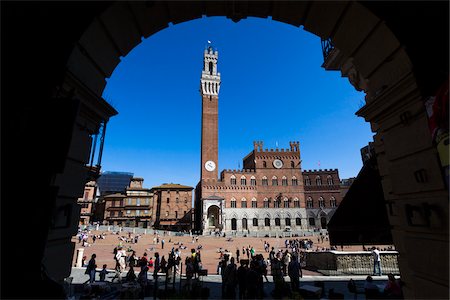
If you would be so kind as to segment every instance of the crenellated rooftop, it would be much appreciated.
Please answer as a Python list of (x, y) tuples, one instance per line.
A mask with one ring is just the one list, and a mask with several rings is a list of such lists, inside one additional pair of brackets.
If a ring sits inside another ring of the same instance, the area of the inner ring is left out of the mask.
[(303, 170), (302, 173), (311, 173), (328, 172), (336, 172), (339, 170), (336, 168), (334, 169), (317, 169), (307, 170)]

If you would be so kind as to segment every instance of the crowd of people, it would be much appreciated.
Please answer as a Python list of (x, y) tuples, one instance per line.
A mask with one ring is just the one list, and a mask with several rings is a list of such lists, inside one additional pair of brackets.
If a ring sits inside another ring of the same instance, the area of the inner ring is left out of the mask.
[[(242, 247), (242, 251), (237, 247), (234, 257), (229, 250), (217, 249), (220, 254), (217, 272), (222, 278), (222, 292), (224, 297), (234, 299), (238, 291), (238, 299), (251, 298), (262, 298), (265, 296), (263, 291), (264, 279), (269, 282), (267, 277), (269, 266), (275, 287), (271, 296), (278, 297), (288, 296), (293, 292), (299, 292), (299, 282), (302, 275), (302, 270), (301, 265), (304, 259), (304, 249), (308, 249), (310, 244), (308, 241), (304, 244), (303, 240), (285, 240), (285, 250), (279, 249), (276, 252), (274, 247), (270, 248), (270, 244), (264, 241), (264, 247), (265, 253), (269, 253), (267, 259), (261, 254), (257, 254), (254, 248), (250, 245)], [(285, 290), (285, 278), (288, 275), (290, 279), (290, 291)], [(239, 268), (236, 264), (240, 264)]]
[[(264, 253), (257, 253), (256, 248), (251, 245), (246, 245), (231, 251), (221, 248), (217, 251), (220, 255), (216, 273), (221, 276), (223, 298), (264, 298), (264, 281), (269, 282), (267, 277), (269, 273), (273, 278), (274, 288), (272, 292), (272, 297), (292, 297), (293, 293), (300, 293), (300, 280), (307, 253), (314, 250), (314, 242), (309, 238), (295, 238), (284, 240), (284, 249), (276, 249), (266, 241), (262, 241)], [(124, 243), (137, 244), (140, 238), (139, 234), (133, 235), (129, 231), (128, 234), (117, 237), (119, 241), (113, 252), (115, 265), (114, 270), (115, 275), (111, 281), (130, 282), (138, 283), (144, 288), (149, 284), (148, 273), (153, 274), (153, 279), (157, 281), (162, 272), (168, 280), (181, 272), (181, 262), (184, 262), (186, 278), (184, 288), (191, 289), (192, 279), (199, 277), (203, 269), (201, 255), (202, 245), (198, 244), (199, 236), (192, 236), (192, 243), (197, 243), (196, 247), (190, 247), (190, 252), (186, 252), (186, 256), (182, 260), (182, 254), (188, 247), (181, 242), (172, 242), (171, 238), (167, 237), (171, 249), (164, 254), (165, 234), (161, 237), (156, 231), (153, 238), (154, 244), (160, 244), (160, 252), (154, 252), (152, 247), (145, 250), (140, 258), (130, 245), (124, 245)], [(96, 272), (100, 274), (100, 281), (105, 281), (108, 273), (107, 265), (103, 264), (101, 271), (97, 271), (96, 255), (92, 254), (91, 259), (85, 264), (86, 257), (83, 258), (83, 266), (87, 266), (85, 274), (89, 275), (89, 282), (95, 282)], [(95, 235), (87, 230), (80, 230), (78, 237), (79, 243), (89, 244), (88, 239), (91, 238), (94, 245), (96, 239), (105, 239), (105, 233)], [(391, 274), (385, 294), (394, 297), (398, 294), (398, 283)], [(374, 274), (381, 275), (381, 269), (378, 249), (372, 249), (374, 257)], [(122, 279), (121, 274), (128, 269), (127, 275)], [(367, 289), (370, 290), (370, 279), (367, 279)], [(319, 239), (328, 239), (328, 236), (319, 236)], [(290, 278), (288, 285), (285, 280), (286, 276)], [(323, 249), (316, 248), (315, 251), (323, 251)], [(139, 270), (139, 275), (134, 274)]]

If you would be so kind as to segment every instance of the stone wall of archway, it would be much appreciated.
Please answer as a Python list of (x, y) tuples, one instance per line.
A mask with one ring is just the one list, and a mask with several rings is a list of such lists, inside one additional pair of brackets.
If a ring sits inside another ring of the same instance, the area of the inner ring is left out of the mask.
[[(170, 23), (175, 24), (206, 16), (226, 16), (235, 21), (251, 16), (258, 17), (272, 16), (272, 20), (283, 22), (296, 26), (304, 25), (304, 29), (324, 39), (331, 38), (335, 49), (325, 61), (323, 67), (328, 70), (339, 70), (357, 90), (366, 91), (366, 105), (357, 113), (371, 123), (372, 129), (375, 133), (374, 140), (387, 201), (393, 205), (398, 213), (390, 215), (396, 247), (400, 252), (400, 264), (404, 281), (412, 283), (416, 281), (412, 274), (423, 268), (419, 263), (411, 261), (406, 252), (407, 246), (417, 245), (417, 241), (408, 237), (409, 228), (403, 212), (405, 204), (420, 205), (420, 200), (415, 196), (410, 196), (411, 192), (426, 194), (432, 206), (440, 207), (448, 221), (448, 206), (442, 207), (442, 200), (448, 196), (442, 183), (439, 165), (433, 160), (436, 150), (432, 147), (426, 125), (426, 118), (421, 96), (412, 71), (413, 66), (403, 47), (385, 23), (370, 12), (358, 2), (268, 2), (264, 5), (250, 2), (241, 3), (237, 2), (174, 3), (153, 2), (149, 6), (144, 3), (115, 3), (92, 23), (76, 46), (68, 62), (68, 72), (81, 81), (93, 92), (100, 96), (105, 86), (105, 78), (109, 77), (122, 56), (138, 45), (142, 39), (166, 27)], [(430, 183), (416, 183), (413, 175), (416, 169), (411, 169), (411, 160), (421, 163), (414, 168), (426, 170)], [(402, 124), (399, 116), (407, 111), (411, 117), (408, 124)], [(446, 238), (435, 240), (435, 247), (442, 246), (446, 242)], [(431, 270), (422, 273), (424, 277), (433, 274)], [(406, 295), (417, 295), (407, 288)], [(440, 224), (442, 233), (449, 232)], [(440, 221), (445, 223), (445, 217)]]
[[(420, 92), (413, 71), (413, 66), (404, 48), (385, 23), (357, 2), (226, 2), (206, 1), (202, 2), (116, 2), (103, 12), (102, 7), (77, 23), (78, 29), (68, 33), (74, 46), (67, 63), (67, 72), (62, 85), (57, 73), (50, 83), (58, 85), (53, 92), (60, 99), (82, 99), (89, 112), (101, 111), (101, 95), (108, 78), (123, 56), (140, 43), (142, 37), (146, 37), (168, 26), (170, 22), (174, 24), (205, 16), (226, 16), (235, 21), (249, 16), (264, 17), (271, 16), (274, 20), (297, 26), (303, 25), (305, 29), (323, 38), (331, 37), (337, 49), (324, 68), (331, 70), (340, 70), (356, 88), (367, 92), (366, 106), (357, 113), (371, 123), (375, 136), (375, 145), (386, 198), (388, 202), (395, 243), (400, 253), (400, 267), (405, 285), (406, 297), (429, 298), (430, 290), (437, 297), (448, 296), (448, 272), (442, 267), (448, 265), (448, 193), (443, 184), (439, 166), (436, 160), (436, 151), (431, 144)], [(64, 162), (54, 168), (48, 178), (52, 178), (50, 185), (55, 186), (56, 205), (49, 203), (48, 207), (57, 211), (65, 206), (72, 207), (72, 219), (77, 219), (76, 199), (81, 189), (83, 177), (81, 166), (89, 150), (89, 133), (83, 129), (87, 119), (90, 126), (94, 128), (96, 120), (89, 115), (77, 112), (75, 125), (65, 132), (69, 138), (68, 150), (61, 146), (58, 153)], [(47, 239), (46, 258), (58, 253), (60, 257), (46, 263), (50, 273), (59, 279), (65, 277), (70, 265), (68, 258), (73, 250), (69, 244), (61, 241), (69, 241), (75, 227), (73, 223), (68, 229), (51, 230), (41, 235)], [(426, 227), (422, 225), (420, 214), (410, 216), (405, 207), (412, 207), (432, 219)], [(424, 249), (438, 253), (431, 258), (423, 259)], [(417, 181), (414, 173), (419, 172), (426, 174), (426, 181)], [(46, 43), (55, 38), (57, 34), (47, 37)], [(67, 60), (62, 53), (57, 59)], [(28, 118), (32, 123), (40, 120)], [(40, 93), (51, 98), (50, 93)]]

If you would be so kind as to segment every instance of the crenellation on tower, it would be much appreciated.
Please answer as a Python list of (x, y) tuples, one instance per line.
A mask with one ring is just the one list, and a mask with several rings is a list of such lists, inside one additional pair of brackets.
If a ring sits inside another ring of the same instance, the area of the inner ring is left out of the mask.
[[(217, 69), (218, 51), (209, 46), (205, 49), (203, 57), (203, 68), (200, 81), (202, 101), (201, 173), (201, 178), (196, 190), (196, 213), (195, 220), (197, 229), (204, 233), (214, 231), (233, 232), (249, 230), (259, 231), (282, 230), (288, 227), (296, 231), (318, 227), (309, 223), (309, 219), (301, 219), (310, 211), (318, 216), (318, 212), (325, 212), (331, 215), (335, 208), (328, 206), (332, 196), (336, 199), (336, 206), (340, 201), (340, 191), (332, 182), (339, 182), (338, 172), (332, 174), (332, 180), (329, 175), (331, 171), (325, 170), (326, 174), (313, 170), (301, 171), (300, 146), (298, 141), (289, 141), (289, 147), (278, 147), (278, 141), (275, 148), (265, 149), (263, 141), (257, 140), (253, 141), (253, 150), (243, 158), (242, 169), (225, 169), (220, 172), (220, 179), (218, 179), (218, 97), (220, 85), (220, 74)], [(266, 218), (262, 224), (258, 219), (249, 224), (247, 215), (248, 209), (257, 212), (266, 212), (268, 207), (275, 212)], [(317, 201), (319, 193), (327, 202), (320, 207)], [(307, 197), (314, 198), (315, 204), (310, 203), (306, 205)], [(281, 219), (277, 213), (284, 211), (286, 217)], [(280, 198), (287, 201), (278, 202), (271, 200)]]

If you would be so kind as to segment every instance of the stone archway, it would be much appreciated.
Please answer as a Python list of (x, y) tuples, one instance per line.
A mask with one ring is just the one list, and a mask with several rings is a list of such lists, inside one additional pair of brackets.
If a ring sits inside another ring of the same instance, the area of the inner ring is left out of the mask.
[(215, 229), (220, 227), (220, 209), (219, 207), (215, 205), (212, 205), (208, 208), (207, 213), (207, 223), (208, 229), (212, 229), (215, 230)]
[[(29, 19), (20, 15), (16, 22), (19, 43), (28, 25), (39, 34), (29, 34), (29, 38), (40, 35), (45, 44), (37, 53), (45, 53), (55, 61), (56, 69), (48, 79), (36, 78), (36, 87), (42, 86), (40, 90), (32, 88), (32, 92), (23, 91), (24, 98), (37, 94), (48, 103), (41, 102), (43, 114), (39, 119), (28, 118), (23, 131), (30, 133), (24, 140), (34, 141), (33, 134), (48, 131), (47, 125), (39, 122), (45, 118), (45, 105), (53, 106), (48, 99), (54, 98), (57, 105), (74, 100), (84, 103), (67, 127), (58, 126), (57, 135), (66, 137), (64, 144), (50, 143), (54, 160), (46, 160), (38, 155), (22, 161), (17, 169), (51, 170), (40, 180), (35, 174), (36, 183), (30, 188), (49, 196), (48, 205), (36, 204), (29, 208), (29, 217), (35, 220), (31, 212), (50, 220), (61, 218), (70, 227), (64, 230), (53, 228), (47, 233), (47, 222), (40, 225), (39, 236), (46, 241), (32, 240), (38, 246), (39, 262), (43, 255), (50, 275), (61, 280), (70, 272), (71, 251), (70, 236), (75, 229), (73, 220), (78, 218), (75, 201), (82, 186), (83, 168), (89, 148), (89, 130), (94, 133), (97, 120), (88, 120), (89, 116), (104, 113), (105, 104), (100, 97), (106, 81), (120, 61), (140, 40), (168, 26), (203, 16), (226, 16), (235, 21), (251, 16), (267, 17), (296, 26), (300, 26), (326, 40), (331, 37), (336, 50), (330, 52), (323, 66), (328, 70), (340, 70), (356, 88), (366, 91), (366, 106), (357, 113), (372, 124), (384, 190), (392, 213), (390, 215), (395, 243), (400, 252), (400, 267), (406, 283), (406, 297), (427, 298), (423, 290), (434, 291), (440, 299), (448, 290), (448, 277), (438, 263), (415, 259), (415, 255), (431, 249), (448, 249), (448, 192), (443, 185), (440, 168), (435, 159), (436, 152), (431, 143), (419, 89), (415, 77), (434, 76), (429, 72), (413, 74), (411, 61), (402, 45), (388, 27), (387, 23), (377, 17), (359, 2), (230, 2), (206, 1), (201, 2), (121, 2), (93, 7), (91, 13), (81, 14), (79, 18), (57, 18), (56, 25), (67, 19), (66, 24), (72, 24), (69, 31), (62, 26), (45, 36), (46, 28), (32, 21), (47, 15), (39, 9), (30, 9)], [(407, 207), (420, 211), (425, 198), (425, 208), (432, 208), (429, 215), (433, 220), (428, 227), (415, 226), (415, 220), (404, 213)], [(59, 106), (55, 110), (67, 119), (72, 111), (67, 107)], [(414, 54), (422, 58), (424, 66), (433, 56), (422, 57), (419, 50)], [(28, 41), (22, 48), (31, 55), (28, 45), (42, 45)], [(416, 180), (416, 172), (426, 173), (425, 180)], [(53, 253), (65, 253), (56, 258), (46, 260)], [(20, 153), (14, 161), (18, 162), (27, 155)], [(424, 242), (430, 236), (434, 237), (432, 245)], [(34, 69), (24, 63), (27, 68), (13, 67), (19, 70)], [(36, 54), (36, 60), (49, 62)], [(417, 249), (417, 253), (408, 252), (403, 249)], [(53, 42), (55, 36), (60, 36), (62, 41)], [(21, 82), (11, 90), (20, 90)], [(58, 214), (54, 217), (46, 211), (54, 211)], [(413, 289), (427, 284), (427, 289)], [(446, 261), (447, 257), (441, 257), (435, 261)], [(14, 40), (4, 44), (15, 45)], [(437, 253), (448, 253), (448, 251), (433, 251)], [(29, 101), (28, 108), (35, 108)], [(60, 43), (60, 48), (51, 47)], [(24, 54), (23, 60), (30, 61)], [(424, 71), (416, 66), (414, 70)], [(68, 71), (62, 75), (66, 66)], [(15, 19), (13, 14), (8, 20)]]

